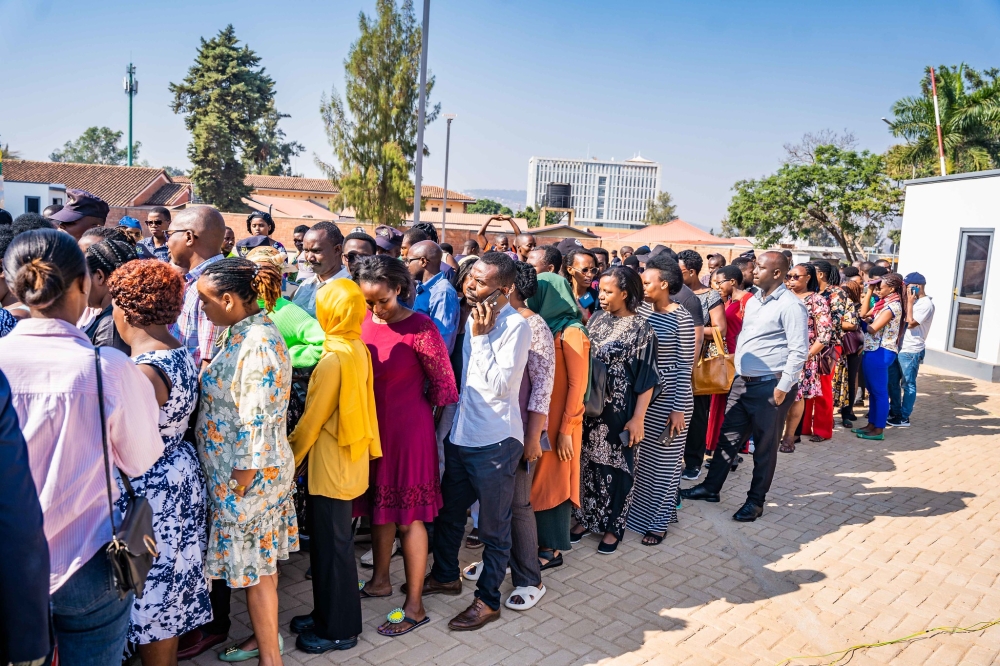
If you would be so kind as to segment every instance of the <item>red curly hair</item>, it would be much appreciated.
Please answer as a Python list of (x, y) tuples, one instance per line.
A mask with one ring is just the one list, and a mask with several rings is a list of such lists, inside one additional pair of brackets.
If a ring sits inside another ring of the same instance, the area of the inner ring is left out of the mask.
[(128, 261), (113, 272), (109, 278), (107, 285), (115, 305), (123, 311), (127, 322), (131, 325), (139, 328), (155, 325), (168, 325), (175, 322), (182, 309), (184, 297), (184, 283), (179, 273), (168, 264), (156, 259)]

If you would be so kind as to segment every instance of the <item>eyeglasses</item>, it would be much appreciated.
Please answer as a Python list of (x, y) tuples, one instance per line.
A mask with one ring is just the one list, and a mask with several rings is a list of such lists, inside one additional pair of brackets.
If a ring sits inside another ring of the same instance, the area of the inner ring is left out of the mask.
[(414, 261), (419, 261), (424, 258), (420, 257), (409, 257), (402, 260), (408, 265)]
[(184, 228), (180, 229), (168, 229), (164, 231), (166, 238), (170, 238), (172, 234), (183, 232), (190, 232), (193, 238), (198, 238), (197, 234), (194, 233), (192, 229), (188, 228)]
[(805, 275), (787, 274), (786, 275), (786, 280), (794, 280), (803, 279), (807, 277)]
[(587, 268), (579, 269), (573, 268), (578, 272), (586, 274), (596, 274), (599, 272), (599, 268), (593, 267), (595, 268)]

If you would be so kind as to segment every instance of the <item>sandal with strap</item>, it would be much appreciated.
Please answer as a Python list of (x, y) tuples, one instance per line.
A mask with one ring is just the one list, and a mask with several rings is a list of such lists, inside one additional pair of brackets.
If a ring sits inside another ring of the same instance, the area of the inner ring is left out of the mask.
[(369, 592), (365, 589), (368, 581), (362, 579), (358, 579), (358, 585), (359, 593), (362, 598), (380, 598), (392, 596), (392, 590), (387, 594), (373, 594)]
[(650, 531), (646, 531), (640, 543), (645, 546), (656, 546), (662, 543), (666, 535), (666, 531), (662, 535), (658, 535)]
[(779, 448), (779, 452), (786, 453), (795, 453), (795, 446), (794, 442), (782, 442)]
[[(513, 610), (522, 611), (528, 610), (535, 606), (541, 598), (546, 592), (546, 587), (540, 583), (539, 587), (531, 586), (523, 586), (515, 588), (505, 602), (505, 606)], [(520, 598), (520, 602), (514, 600)]]
[(562, 554), (555, 555), (555, 550), (551, 549), (540, 549), (538, 552), (538, 556), (540, 560), (544, 560), (544, 564), (539, 565), (542, 571), (560, 566), (564, 564)]
[[(396, 608), (386, 615), (387, 622), (377, 628), (377, 632), (381, 635), (389, 637), (395, 637), (404, 635), (429, 622), (430, 620), (429, 615), (419, 621), (413, 619), (406, 616), (405, 611), (401, 608)], [(400, 631), (393, 631), (391, 628), (404, 622), (412, 625), (407, 628)]]
[(466, 548), (473, 549), (477, 549), (484, 546), (479, 536), (478, 528), (473, 528), (470, 533), (466, 538)]

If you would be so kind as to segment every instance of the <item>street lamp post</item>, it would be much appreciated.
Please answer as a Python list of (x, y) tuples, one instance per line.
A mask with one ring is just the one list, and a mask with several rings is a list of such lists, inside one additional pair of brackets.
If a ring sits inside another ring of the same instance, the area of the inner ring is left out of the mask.
[(447, 198), (448, 196), (448, 175), (450, 144), (450, 130), (452, 121), (457, 117), (456, 114), (445, 114), (446, 124), (446, 148), (444, 178), (444, 186), (442, 212), (442, 223), (441, 242), (447, 242), (445, 237), (446, 229)]
[(419, 85), (418, 118), (416, 149), (413, 224), (417, 224), (420, 220), (420, 210), (421, 202), (423, 143), (425, 119), (426, 95), (426, 74), (427, 66), (429, 18), (430, 0), (423, 0), (423, 14), (421, 40), (421, 51)]
[(123, 83), (125, 91), (129, 98), (128, 140), (127, 151), (127, 161), (129, 167), (133, 166), (133, 98), (137, 95), (138, 87), (138, 82), (135, 77), (136, 69), (134, 65), (130, 62), (127, 68), (126, 76)]

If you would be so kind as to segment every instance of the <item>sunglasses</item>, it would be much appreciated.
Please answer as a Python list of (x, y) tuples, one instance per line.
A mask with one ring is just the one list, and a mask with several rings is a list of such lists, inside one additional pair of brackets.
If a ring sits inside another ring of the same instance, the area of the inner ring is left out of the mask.
[(596, 274), (599, 272), (599, 268), (589, 268), (577, 269), (573, 268), (578, 272), (585, 274)]
[(349, 263), (353, 264), (360, 258), (365, 257), (370, 255), (365, 254), (355, 251), (350, 251), (345, 255)]
[(801, 275), (787, 274), (786, 276), (786, 280), (792, 280), (805, 279), (806, 277), (805, 275)]

